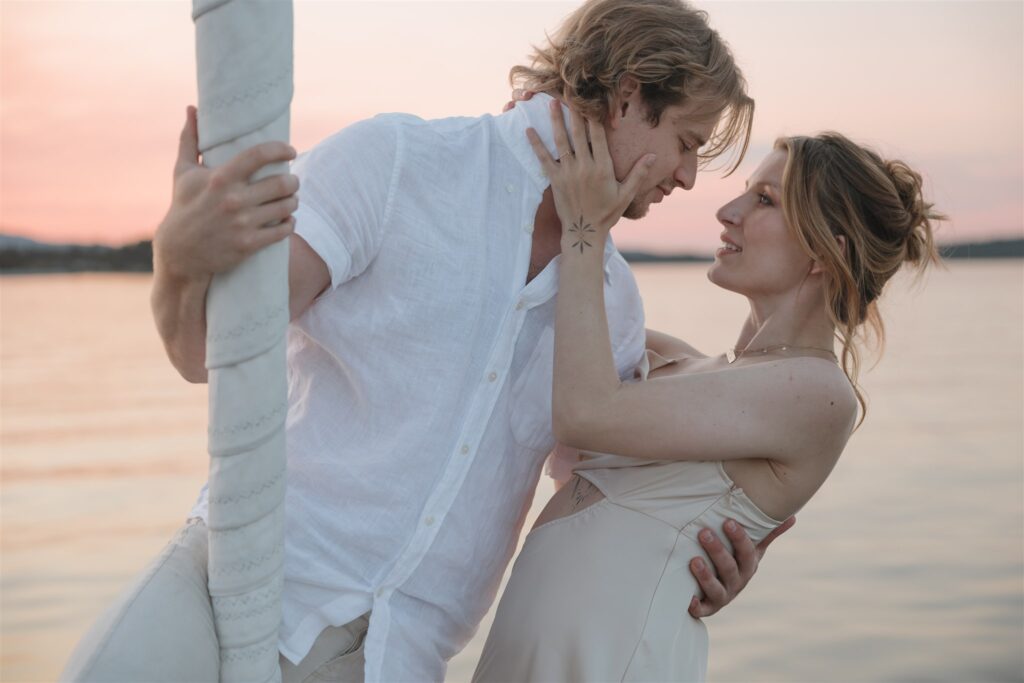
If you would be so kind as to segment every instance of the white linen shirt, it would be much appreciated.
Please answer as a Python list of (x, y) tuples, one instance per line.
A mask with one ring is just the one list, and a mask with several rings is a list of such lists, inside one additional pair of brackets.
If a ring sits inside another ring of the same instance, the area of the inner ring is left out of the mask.
[[(538, 95), (502, 115), (427, 121), (395, 113), (354, 124), (317, 145), (295, 162), (293, 171), (301, 180), (295, 230), (328, 264), (332, 285), (289, 329), (288, 489), (281, 654), (298, 664), (325, 626), (344, 624), (371, 610), (365, 646), (366, 681), (443, 680), (447, 661), (468, 642), (492, 601), (513, 552), (546, 455), (552, 450), (551, 415), (554, 305), (559, 257), (527, 284), (535, 213), (548, 184), (524, 133), (530, 125), (553, 150), (546, 96)], [(616, 364), (623, 379), (631, 376), (643, 353), (645, 337), (642, 307), (635, 280), (610, 239), (605, 252), (606, 303)], [(206, 488), (192, 513), (206, 518)]]

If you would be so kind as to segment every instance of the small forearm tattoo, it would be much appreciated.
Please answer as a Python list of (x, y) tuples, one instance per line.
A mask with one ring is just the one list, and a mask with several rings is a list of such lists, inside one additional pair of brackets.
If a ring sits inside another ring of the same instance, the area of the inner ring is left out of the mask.
[(589, 224), (585, 222), (582, 213), (580, 219), (571, 226), (569, 230), (575, 237), (577, 241), (571, 246), (574, 248), (578, 246), (582, 255), (585, 246), (588, 247), (594, 246), (587, 240), (588, 235), (597, 231)]

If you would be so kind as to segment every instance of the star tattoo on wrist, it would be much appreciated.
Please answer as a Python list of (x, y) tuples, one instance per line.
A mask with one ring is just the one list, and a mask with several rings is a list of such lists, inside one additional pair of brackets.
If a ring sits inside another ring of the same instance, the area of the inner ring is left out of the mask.
[(580, 219), (570, 227), (569, 231), (575, 235), (577, 241), (572, 246), (572, 248), (579, 247), (581, 255), (584, 250), (584, 246), (590, 247), (593, 245), (587, 239), (589, 233), (594, 233), (597, 231), (589, 224), (585, 222), (582, 213)]

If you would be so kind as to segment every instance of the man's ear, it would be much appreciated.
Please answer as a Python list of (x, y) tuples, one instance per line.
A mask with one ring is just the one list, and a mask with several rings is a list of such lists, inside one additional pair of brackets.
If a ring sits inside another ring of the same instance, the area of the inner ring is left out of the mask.
[(611, 128), (617, 128), (622, 119), (631, 112), (635, 113), (638, 108), (640, 93), (639, 82), (632, 76), (627, 74), (620, 79), (617, 90), (612, 99), (608, 122)]
[[(845, 254), (847, 253), (847, 244), (845, 236), (841, 235), (836, 235), (834, 237), (841, 252)], [(820, 274), (824, 272), (820, 261), (814, 260), (811, 267), (809, 274), (814, 275)]]

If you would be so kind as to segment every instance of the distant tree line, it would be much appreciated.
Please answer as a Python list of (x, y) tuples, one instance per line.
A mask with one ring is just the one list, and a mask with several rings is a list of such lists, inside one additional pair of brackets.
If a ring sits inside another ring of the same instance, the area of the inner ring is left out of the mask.
[[(152, 272), (152, 243), (146, 240), (120, 247), (112, 247), (97, 245), (51, 245), (18, 238), (16, 243), (0, 243), (0, 273), (81, 272)], [(983, 242), (946, 245), (939, 248), (943, 258), (950, 259), (1024, 258), (1024, 238)], [(624, 258), (631, 263), (667, 263), (708, 262), (713, 259), (709, 256), (685, 254), (667, 255), (633, 251), (622, 251)]]
[(110, 247), (98, 245), (72, 245), (56, 247), (48, 245), (35, 248), (22, 246), (0, 248), (0, 273), (31, 272), (81, 272), (88, 271), (111, 272), (152, 272), (152, 243), (148, 240), (120, 247)]
[(950, 259), (991, 258), (1024, 258), (1024, 239), (1011, 239), (986, 242), (952, 244), (940, 246), (940, 252), (943, 258)]

